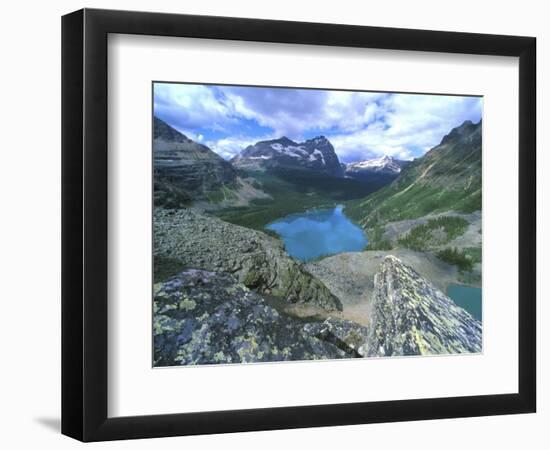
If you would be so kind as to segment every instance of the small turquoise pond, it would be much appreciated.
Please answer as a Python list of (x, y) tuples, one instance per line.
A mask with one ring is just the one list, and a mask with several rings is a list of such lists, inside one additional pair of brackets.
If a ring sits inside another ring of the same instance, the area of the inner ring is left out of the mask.
[(339, 205), (333, 209), (323, 210), (315, 210), (297, 214), (292, 214), (268, 224), (266, 228), (275, 232), (281, 236), (284, 242), (286, 251), (293, 257), (305, 261), (311, 260), (321, 256), (353, 251), (362, 251), (369, 241), (361, 228), (349, 220), (343, 212), (343, 206)]
[(480, 321), (482, 320), (482, 292), (481, 288), (471, 287), (462, 285), (452, 284), (447, 287), (447, 295), (459, 306), (463, 308), (471, 314), (476, 319)]

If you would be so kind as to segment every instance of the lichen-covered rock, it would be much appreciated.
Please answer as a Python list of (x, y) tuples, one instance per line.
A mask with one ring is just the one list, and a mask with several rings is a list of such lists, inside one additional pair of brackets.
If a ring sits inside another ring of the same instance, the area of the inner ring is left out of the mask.
[(310, 303), (321, 307), (328, 311), (342, 310), (342, 305), (338, 298), (330, 292), (324, 284), (305, 269), (303, 264), (290, 258), (286, 253), (281, 242), (263, 233), (228, 223), (216, 218), (201, 214), (191, 209), (177, 210), (168, 210), (156, 208), (154, 214), (154, 257), (177, 261), (183, 268), (197, 268), (210, 271), (231, 273), (244, 285), (262, 294), (266, 294), (282, 298), (291, 303)]
[(307, 333), (332, 344), (343, 350), (348, 354), (354, 357), (366, 357), (368, 352), (367, 344), (368, 328), (351, 321), (331, 317), (322, 322), (314, 322), (307, 324), (304, 328)]
[(480, 352), (482, 348), (482, 325), (467, 312), (409, 267), (393, 256), (387, 256), (382, 263), (379, 271), (375, 276), (374, 302), (368, 341), (368, 356), (385, 356), (472, 353)]
[(359, 340), (356, 335), (362, 327), (341, 320), (320, 324), (317, 328), (312, 324), (281, 315), (258, 294), (248, 289), (229, 274), (190, 269), (154, 286), (154, 366), (230, 363), (347, 358), (360, 356), (360, 345), (356, 347)]

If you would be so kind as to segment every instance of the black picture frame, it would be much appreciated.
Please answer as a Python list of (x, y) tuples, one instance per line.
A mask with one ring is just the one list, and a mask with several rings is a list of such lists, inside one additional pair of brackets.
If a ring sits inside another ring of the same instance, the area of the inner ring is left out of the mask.
[[(536, 38), (495, 35), (233, 18), (84, 9), (62, 17), (62, 433), (83, 441), (91, 441), (341, 425), (536, 412)], [(517, 393), (473, 396), (339, 404), (107, 418), (108, 385), (107, 378), (107, 122), (107, 38), (109, 33), (248, 41), (489, 55), (515, 56), (519, 58), (519, 288), (517, 295), (519, 308), (519, 384)]]

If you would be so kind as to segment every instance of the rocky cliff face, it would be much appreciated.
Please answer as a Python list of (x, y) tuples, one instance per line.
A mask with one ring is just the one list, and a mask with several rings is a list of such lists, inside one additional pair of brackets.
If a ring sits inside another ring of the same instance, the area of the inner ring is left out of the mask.
[(154, 287), (154, 366), (202, 364), (261, 362), (274, 361), (349, 358), (362, 356), (365, 328), (351, 322), (330, 319), (324, 322), (307, 324), (280, 314), (258, 294), (249, 290), (229, 274), (189, 269)]
[(343, 171), (338, 158), (330, 141), (323, 136), (315, 138), (299, 143), (293, 141), (285, 137), (279, 139), (259, 142), (246, 148), (236, 157), (231, 161), (234, 166), (242, 169), (251, 170), (280, 168), (301, 169), (309, 169), (335, 176), (343, 176)]
[(271, 295), (285, 299), (288, 303), (312, 303), (329, 311), (343, 309), (340, 301), (317, 279), (306, 270), (303, 265), (289, 257), (285, 251), (281, 242), (262, 233), (225, 222), (213, 217), (200, 214), (192, 210), (170, 210), (156, 209), (154, 215), (154, 257), (177, 261), (182, 267), (195, 268), (218, 272), (225, 272), (235, 275), (240, 282), (259, 293)]
[(455, 305), (453, 301), (394, 256), (386, 256), (374, 280), (373, 312), (367, 345), (369, 356), (433, 355), (482, 352), (482, 325), (463, 309)]
[(208, 199), (209, 195), (219, 192), (224, 186), (233, 184), (236, 179), (236, 173), (231, 165), (207, 147), (188, 138), (161, 120), (155, 117), (153, 127), (154, 174), (155, 200), (156, 206), (181, 207), (193, 200)]

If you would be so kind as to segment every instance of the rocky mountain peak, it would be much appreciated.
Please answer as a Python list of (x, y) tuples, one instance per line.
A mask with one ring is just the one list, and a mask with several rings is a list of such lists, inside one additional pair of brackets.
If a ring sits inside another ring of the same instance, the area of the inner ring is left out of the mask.
[(298, 145), (296, 142), (285, 136), (282, 136), (281, 138), (273, 140), (273, 142), (278, 142), (285, 145)]
[(367, 178), (375, 176), (381, 176), (385, 177), (390, 181), (399, 175), (401, 171), (409, 162), (396, 159), (389, 155), (385, 155), (378, 158), (354, 162), (346, 164), (345, 169), (345, 175), (349, 177), (358, 178)]
[(167, 123), (155, 116), (153, 124), (153, 135), (154, 139), (158, 139), (171, 142), (186, 143), (191, 141), (188, 137), (183, 134), (167, 124)]
[(443, 138), (440, 145), (442, 145), (454, 140), (461, 140), (470, 138), (476, 131), (480, 131), (481, 127), (481, 120), (476, 124), (469, 120), (465, 120), (460, 126), (454, 128), (446, 135)]
[(259, 142), (246, 148), (231, 161), (234, 165), (243, 169), (270, 169), (283, 167), (297, 169), (310, 169), (336, 176), (342, 176), (342, 170), (338, 158), (330, 141), (323, 136), (319, 136), (299, 143), (284, 136), (277, 139)]
[(321, 135), (307, 140), (305, 141), (306, 145), (308, 143), (315, 145), (328, 145), (326, 144), (332, 145), (330, 142), (325, 136)]

